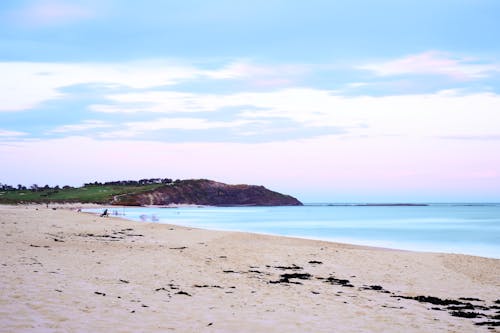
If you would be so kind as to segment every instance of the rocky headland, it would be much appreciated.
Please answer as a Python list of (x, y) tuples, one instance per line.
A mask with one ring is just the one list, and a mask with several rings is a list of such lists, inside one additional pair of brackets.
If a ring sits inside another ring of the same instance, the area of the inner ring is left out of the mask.
[(188, 204), (218, 206), (299, 206), (303, 204), (294, 197), (269, 190), (263, 186), (247, 185), (232, 185), (205, 179), (197, 179), (195, 180), (182, 180), (159, 187), (149, 191), (143, 192), (120, 195), (113, 198), (111, 204), (115, 205), (138, 206), (155, 205)]

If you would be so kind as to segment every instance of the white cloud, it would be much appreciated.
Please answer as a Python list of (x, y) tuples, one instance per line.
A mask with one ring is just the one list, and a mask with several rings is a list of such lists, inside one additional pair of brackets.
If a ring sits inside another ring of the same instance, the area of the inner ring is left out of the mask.
[[(192, 65), (166, 60), (150, 60), (120, 63), (48, 63), (26, 62), (0, 62), (0, 91), (4, 92), (0, 96), (0, 111), (17, 111), (31, 109), (46, 101), (64, 97), (60, 89), (69, 86), (83, 84), (97, 84), (114, 88), (125, 87), (136, 89), (145, 89), (173, 85), (188, 80), (215, 79), (219, 80), (234, 79), (242, 79), (259, 86), (267, 85), (278, 86), (291, 82), (286, 77), (301, 75), (306, 70), (297, 65), (269, 67), (256, 65), (245, 62), (234, 61), (217, 69), (209, 70)], [(181, 103), (189, 103), (190, 94), (184, 93), (169, 93), (168, 98), (172, 100), (185, 100)], [(132, 93), (128, 95), (117, 95), (109, 98), (127, 101), (134, 100), (136, 95)], [(112, 106), (95, 106), (99, 111), (110, 112), (116, 111)], [(148, 98), (154, 100), (156, 95), (166, 98), (162, 95), (152, 92)], [(136, 108), (128, 108), (132, 112)]]
[[(366, 96), (348, 97), (336, 95), (326, 90), (299, 88), (301, 89), (286, 89), (270, 92), (254, 92), (219, 95), (196, 94), (165, 92), (149, 92), (109, 96), (116, 103), (111, 106), (95, 106), (94, 110), (112, 112), (133, 112), (144, 111), (161, 113), (184, 112), (208, 112), (206, 117), (210, 118), (210, 112), (229, 107), (242, 109), (235, 112), (239, 119), (257, 121), (279, 119), (288, 120), (307, 127), (340, 127), (350, 129), (354, 135), (397, 135), (421, 137), (426, 136), (500, 135), (500, 111), (500, 95), (488, 93), (461, 95), (455, 91), (449, 90), (433, 94), (384, 96), (378, 97)], [(145, 104), (141, 109), (131, 109), (127, 105)]]
[(487, 64), (477, 63), (469, 59), (454, 57), (446, 53), (431, 51), (383, 62), (366, 64), (356, 68), (371, 71), (380, 76), (386, 76), (410, 74), (431, 74), (444, 75), (456, 79), (463, 80), (476, 79), (486, 77), (495, 72), (500, 72), (500, 64)]
[(9, 137), (17, 137), (27, 135), (27, 133), (23, 132), (16, 131), (4, 130), (0, 129), (0, 137), (4, 137), (2, 138)]
[(103, 132), (98, 135), (99, 138), (109, 139), (118, 138), (136, 138), (155, 131), (168, 130), (206, 130), (211, 129), (234, 128), (253, 122), (248, 120), (228, 121), (211, 121), (199, 118), (160, 118), (149, 121), (133, 122), (128, 122), (120, 125), (121, 129), (117, 130)]
[(104, 128), (111, 127), (112, 125), (99, 120), (88, 120), (78, 124), (72, 124), (60, 126), (53, 129), (48, 132), (53, 133), (63, 133), (74, 132), (83, 131), (91, 129)]
[(84, 84), (97, 84), (113, 86), (125, 86), (138, 89), (151, 88), (156, 86), (171, 85), (185, 79), (192, 78), (200, 75), (200, 71), (193, 67), (170, 64), (166, 62), (156, 62), (144, 62), (109, 64), (75, 63), (60, 64), (56, 63), (1, 62), (0, 63), (0, 71), (3, 75), (0, 79), (0, 91), (4, 92), (0, 96), (0, 111), (14, 111), (30, 109), (45, 101), (60, 98), (65, 95), (58, 90), (71, 85)]
[(304, 75), (312, 71), (314, 66), (301, 64), (277, 65), (265, 65), (255, 64), (249, 61), (241, 60), (237, 60), (215, 70), (205, 70), (203, 75), (215, 79), (236, 79), (249, 78), (251, 79), (250, 83), (261, 86), (278, 86), (292, 83), (294, 78)]

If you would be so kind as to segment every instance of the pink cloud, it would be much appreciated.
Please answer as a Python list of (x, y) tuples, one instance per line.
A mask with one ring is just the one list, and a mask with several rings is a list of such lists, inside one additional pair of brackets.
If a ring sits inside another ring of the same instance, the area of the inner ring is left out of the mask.
[(491, 73), (500, 71), (500, 65), (494, 64), (475, 63), (469, 59), (454, 57), (445, 53), (432, 51), (422, 53), (388, 61), (363, 65), (357, 68), (371, 71), (380, 76), (386, 76), (410, 74), (435, 74), (448, 76), (455, 79), (464, 80), (475, 79), (485, 77)]

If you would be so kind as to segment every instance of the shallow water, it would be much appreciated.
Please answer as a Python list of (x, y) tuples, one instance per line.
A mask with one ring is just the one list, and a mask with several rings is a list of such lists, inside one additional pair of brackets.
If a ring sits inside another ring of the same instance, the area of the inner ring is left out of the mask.
[[(500, 204), (430, 204), (426, 206), (371, 206), (314, 204), (297, 207), (193, 207), (171, 208), (109, 208), (110, 212), (135, 221), (175, 224), (185, 226), (218, 230), (242, 231), (326, 240), (356, 244), (410, 250), (468, 254), (494, 258), (500, 258)], [(86, 211), (101, 212), (103, 209)]]

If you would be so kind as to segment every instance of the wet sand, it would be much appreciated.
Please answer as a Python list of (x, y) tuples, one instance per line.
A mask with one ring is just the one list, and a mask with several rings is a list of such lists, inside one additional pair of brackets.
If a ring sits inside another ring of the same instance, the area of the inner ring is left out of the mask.
[(499, 332), (500, 288), (500, 260), (463, 255), (412, 252), (365, 247), (327, 242), (244, 233), (212, 231), (161, 224), (132, 222), (111, 217), (104, 218), (72, 210), (68, 207), (55, 209), (32, 205), (28, 206), (0, 206), (0, 289), (0, 332), (253, 332)]

